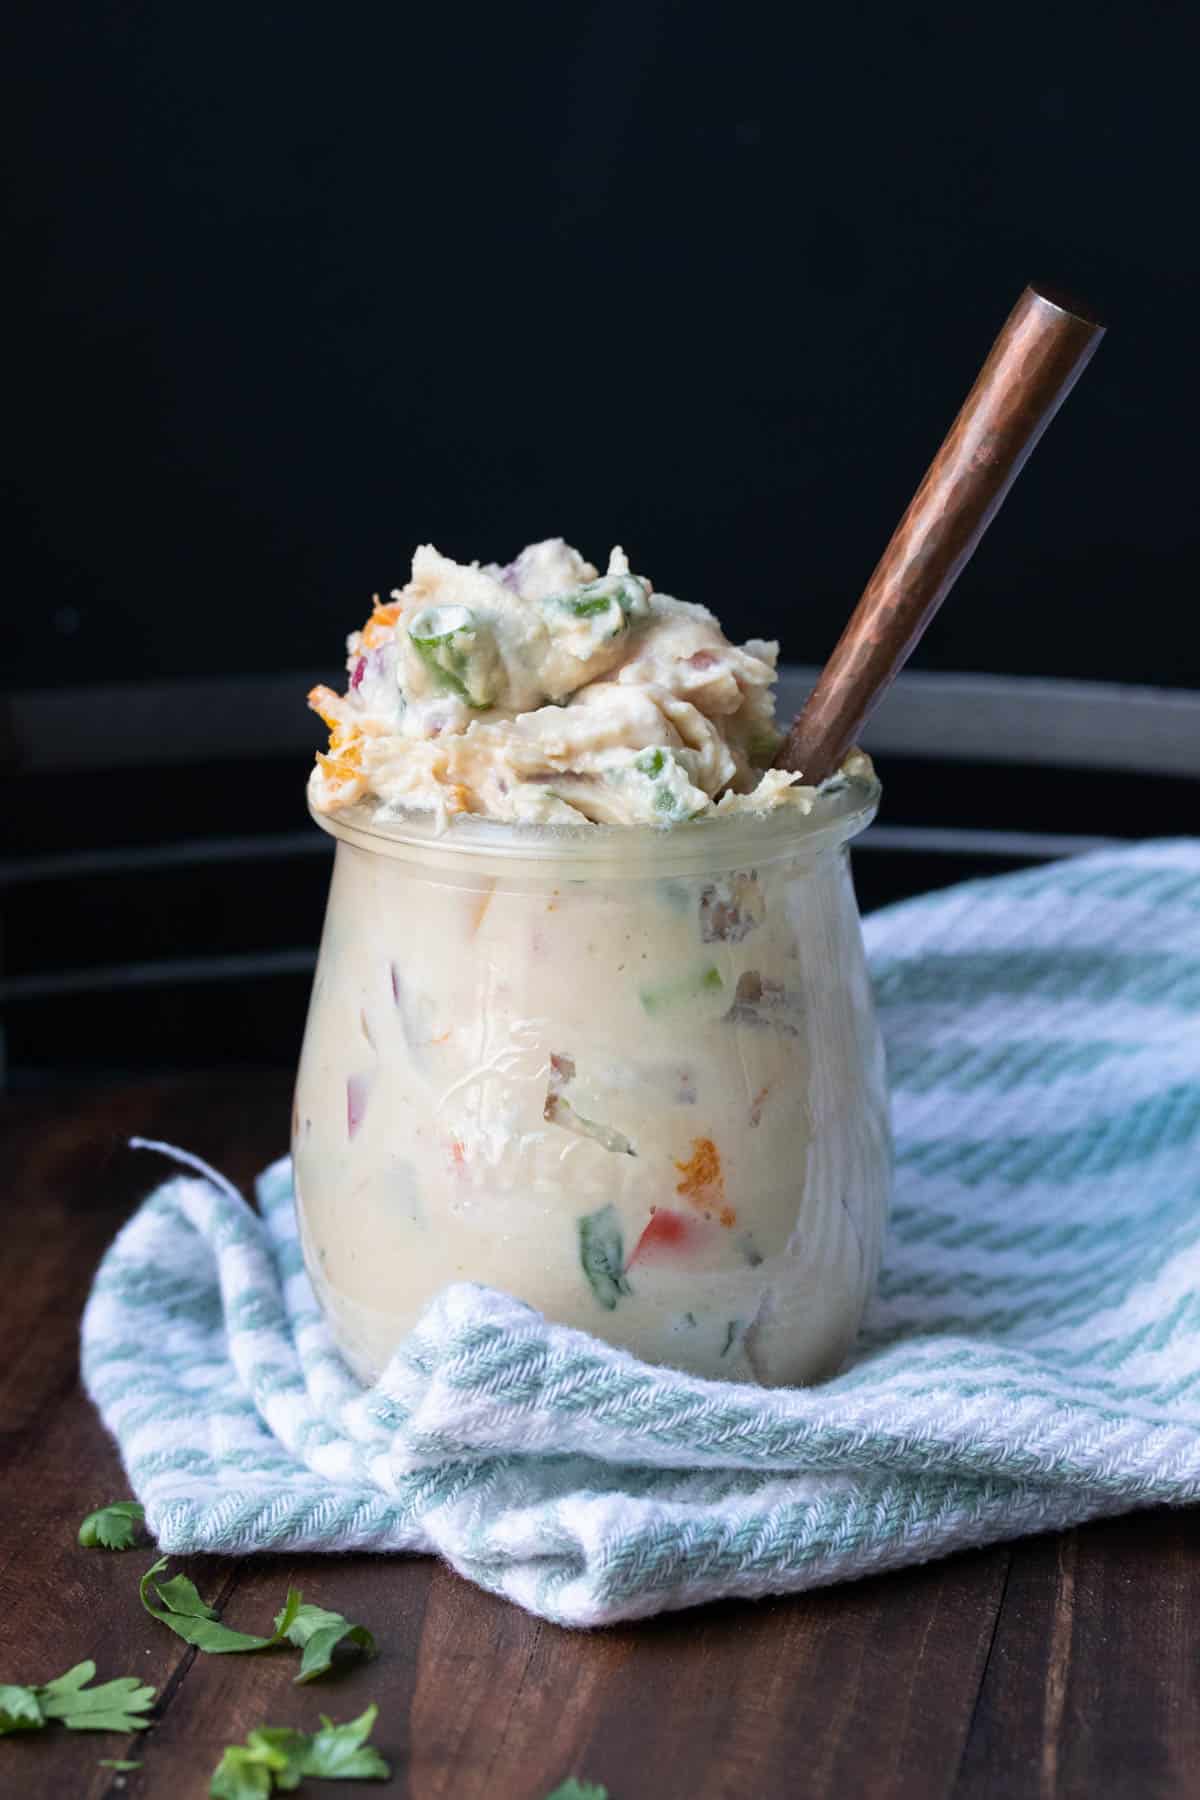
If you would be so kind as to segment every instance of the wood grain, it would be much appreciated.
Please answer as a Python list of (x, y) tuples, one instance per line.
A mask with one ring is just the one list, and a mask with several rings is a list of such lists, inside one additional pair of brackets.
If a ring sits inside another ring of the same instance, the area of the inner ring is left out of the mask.
[[(134, 1201), (158, 1177), (153, 1165), (121, 1148), (133, 1129), (171, 1124), (179, 1113), (180, 1089), (145, 1085), (138, 1090), (76, 1097), (70, 1102), (6, 1103), (6, 1159), (13, 1183), (4, 1209), (6, 1304), (0, 1312), (0, 1490), (3, 1494), (3, 1529), (0, 1533), (0, 1679), (43, 1682), (88, 1656), (97, 1662), (97, 1680), (130, 1673), (170, 1693), (191, 1657), (186, 1645), (148, 1621), (136, 1599), (136, 1578), (150, 1556), (83, 1551), (75, 1544), (79, 1520), (93, 1506), (128, 1493), (118, 1456), (77, 1382), (78, 1322), (95, 1263)], [(50, 1733), (3, 1740), (0, 1792), (32, 1796), (96, 1796), (133, 1791), (113, 1787), (113, 1773), (98, 1767), (100, 1757), (142, 1756), (140, 1732), (126, 1744), (105, 1734)], [(216, 1083), (206, 1136), (211, 1152), (236, 1158), (235, 1141), (245, 1140), (245, 1094)], [(218, 1586), (230, 1578), (232, 1567), (213, 1570)], [(190, 1092), (186, 1105), (195, 1108), (202, 1095)]]
[(1200, 1558), (1193, 1511), (1148, 1513), (1014, 1546), (1011, 1573), (954, 1800), (976, 1800), (1007, 1792), (1052, 1800), (1167, 1800), (1200, 1792)]
[[(1197, 1793), (1200, 1755), (1200, 1555), (1190, 1514), (1147, 1514), (790, 1599), (718, 1605), (596, 1633), (567, 1633), (476, 1590), (430, 1559), (358, 1557), (191, 1559), (181, 1564), (232, 1624), (262, 1630), (289, 1586), (372, 1627), (381, 1652), (371, 1664), (349, 1659), (328, 1681), (297, 1689), (290, 1654), (199, 1656), (140, 1610), (135, 1584), (151, 1553), (80, 1552), (74, 1534), (84, 1511), (127, 1490), (114, 1451), (76, 1383), (77, 1322), (95, 1262), (122, 1219), (162, 1171), (121, 1146), (133, 1130), (186, 1143), (244, 1183), (285, 1142), (289, 1096), (283, 1076), (230, 1074), (7, 1102), (6, 1305), (0, 1313), (0, 1679), (41, 1681), (92, 1655), (102, 1676), (136, 1672), (161, 1689), (153, 1728), (133, 1741), (58, 1731), (0, 1742), (0, 1793), (28, 1800), (201, 1800), (222, 1748), (262, 1722), (311, 1726), (321, 1710), (341, 1720), (378, 1701), (377, 1743), (396, 1771), (382, 1792), (415, 1800), (539, 1800), (570, 1773), (608, 1785), (611, 1800), (833, 1800), (980, 1800), (985, 1797), (1169, 1800)], [(100, 1757), (139, 1756), (144, 1768), (124, 1778), (97, 1767)]]

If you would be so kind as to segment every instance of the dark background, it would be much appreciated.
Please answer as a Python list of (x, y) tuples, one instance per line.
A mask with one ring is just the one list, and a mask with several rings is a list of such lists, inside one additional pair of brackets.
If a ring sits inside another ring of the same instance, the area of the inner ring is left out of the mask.
[[(0, 728), (0, 808), (19, 868), (1, 891), (5, 1020), (13, 1079), (213, 1062), (294, 1060), (327, 879), (326, 843), (306, 823), (306, 675), (339, 672), (344, 638), (427, 538), (457, 558), (507, 558), (528, 540), (560, 532), (598, 560), (618, 540), (659, 587), (715, 607), (733, 635), (778, 635), (791, 662), (822, 661), (1025, 280), (1041, 277), (1080, 292), (1111, 332), (917, 655), (914, 667), (1200, 686), (1196, 574), (1197, 10), (1183, 5), (775, 6), (655, 0), (508, 7), (108, 5), (61, 0), (10, 12), (0, 74), (7, 193), (3, 663), (15, 710)], [(1135, 835), (1196, 829), (1198, 782), (950, 762), (888, 759), (886, 825)], [(208, 676), (232, 684), (191, 709), (187, 755), (168, 688), (139, 765), (113, 766), (114, 701), (82, 689)], [(856, 866), (863, 905), (1024, 860), (991, 847), (863, 855)], [(244, 753), (224, 741), (254, 708), (234, 678), (292, 672), (299, 726)], [(77, 725), (72, 756), (53, 769), (54, 717), (20, 711), (30, 690), (57, 691)], [(213, 841), (240, 838), (235, 863)]]
[(3, 76), (18, 316), (9, 333), (8, 679), (20, 686), (333, 664), (373, 591), (403, 582), (414, 543), (430, 538), (455, 557), (506, 558), (528, 539), (561, 532), (597, 559), (618, 539), (660, 587), (712, 605), (739, 631), (780, 635), (794, 661), (823, 657), (1018, 291), (1030, 275), (1065, 282), (1101, 308), (1111, 334), (925, 645), (921, 665), (1200, 683), (1195, 636), (1195, 332), (1200, 266), (1196, 228), (1196, 9), (1151, 4), (789, 7), (665, 0), (524, 6), (119, 6), (62, 1), (25, 16)]

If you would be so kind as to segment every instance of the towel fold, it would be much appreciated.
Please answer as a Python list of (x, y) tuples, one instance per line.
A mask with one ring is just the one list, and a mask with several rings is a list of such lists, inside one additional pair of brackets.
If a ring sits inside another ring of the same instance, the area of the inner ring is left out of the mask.
[(821, 1388), (778, 1390), (710, 1382), (647, 1365), (488, 1289), (459, 1284), (437, 1297), (374, 1388), (363, 1388), (336, 1353), (302, 1266), (286, 1159), (259, 1177), (256, 1212), (212, 1170), (176, 1174), (144, 1202), (104, 1257), (82, 1320), (83, 1379), (120, 1449), (149, 1526), (164, 1552), (407, 1550), (438, 1553), (469, 1578), (560, 1624), (595, 1625), (725, 1596), (793, 1591), (1129, 1508), (1200, 1497), (1200, 844), (1173, 841), (1104, 853), (935, 893), (870, 916), (864, 925), (895, 1095), (896, 1189), (880, 1287), (848, 1368)]

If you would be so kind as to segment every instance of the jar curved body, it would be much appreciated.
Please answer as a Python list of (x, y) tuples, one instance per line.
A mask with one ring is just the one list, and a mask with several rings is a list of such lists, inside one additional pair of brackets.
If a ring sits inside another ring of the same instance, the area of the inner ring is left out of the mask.
[(873, 800), (806, 828), (720, 825), (677, 845), (675, 832), (631, 854), (610, 834), (610, 854), (579, 857), (570, 846), (509, 860), (500, 845), (456, 854), (456, 830), (422, 844), (342, 827), (296, 1089), (292, 1151), (305, 1264), (341, 1349), (358, 1374), (372, 1380), (435, 1292), (457, 1280), (504, 1289), (552, 1319), (593, 1332), (643, 1358), (711, 1376), (775, 1384), (814, 1381), (833, 1372), (849, 1350), (878, 1271), (891, 1170), (886, 1082), (844, 842), (873, 812)]

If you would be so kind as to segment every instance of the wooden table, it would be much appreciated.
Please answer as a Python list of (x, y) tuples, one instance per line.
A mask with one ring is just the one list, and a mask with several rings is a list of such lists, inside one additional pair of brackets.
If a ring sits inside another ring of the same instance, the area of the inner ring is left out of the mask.
[[(128, 1749), (118, 1737), (53, 1730), (0, 1742), (0, 1794), (24, 1800), (84, 1800), (101, 1795), (203, 1797), (222, 1748), (258, 1723), (312, 1725), (321, 1709), (342, 1720), (379, 1701), (375, 1740), (395, 1770), (389, 1786), (311, 1791), (395, 1794), (417, 1800), (539, 1800), (570, 1773), (607, 1785), (612, 1800), (756, 1800), (768, 1796), (930, 1800), (1001, 1796), (1147, 1800), (1200, 1794), (1200, 1553), (1193, 1514), (1152, 1513), (798, 1597), (720, 1605), (590, 1634), (565, 1632), (477, 1591), (429, 1558), (194, 1558), (180, 1564), (235, 1625), (261, 1632), (290, 1584), (375, 1630), (380, 1655), (309, 1688), (295, 1688), (280, 1658), (200, 1656), (141, 1612), (135, 1586), (149, 1555), (79, 1551), (74, 1532), (84, 1511), (128, 1492), (116, 1455), (77, 1383), (77, 1324), (94, 1265), (117, 1227), (159, 1171), (122, 1146), (133, 1131), (181, 1142), (244, 1182), (285, 1143), (290, 1092), (283, 1075), (225, 1074), (5, 1101), (10, 1196), (3, 1221), (4, 1308), (0, 1316), (1, 1495), (0, 1681), (43, 1682), (90, 1655), (103, 1678), (133, 1672), (161, 1689), (152, 1727)], [(140, 1772), (117, 1777), (97, 1760), (126, 1755), (144, 1760)]]

